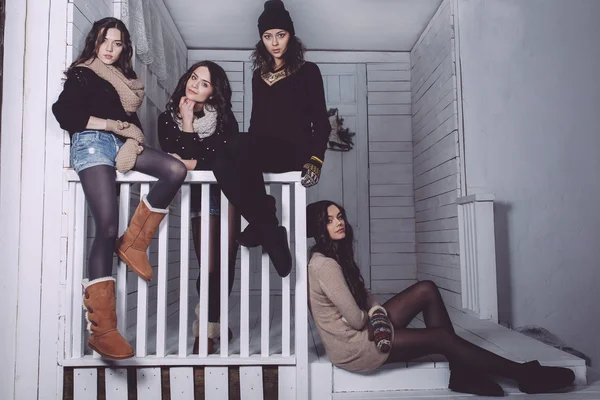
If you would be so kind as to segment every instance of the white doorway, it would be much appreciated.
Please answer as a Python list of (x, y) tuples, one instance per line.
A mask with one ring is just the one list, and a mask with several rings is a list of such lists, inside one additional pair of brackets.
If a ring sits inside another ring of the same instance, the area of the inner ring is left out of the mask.
[(331, 64), (319, 63), (319, 67), (323, 76), (327, 109), (338, 108), (339, 116), (344, 119), (344, 126), (356, 133), (353, 139), (354, 145), (352, 151), (342, 152), (328, 149), (325, 156), (325, 160), (319, 184), (307, 190), (307, 203), (322, 200), (332, 200), (344, 206), (355, 235), (355, 248), (356, 258), (365, 282), (369, 287), (370, 277), (370, 249), (368, 169), (367, 101), (366, 64)]

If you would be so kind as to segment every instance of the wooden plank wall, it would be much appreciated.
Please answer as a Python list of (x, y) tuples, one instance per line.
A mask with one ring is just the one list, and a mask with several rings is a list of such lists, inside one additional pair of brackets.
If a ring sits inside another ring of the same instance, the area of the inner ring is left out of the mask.
[(458, 237), (457, 208), (455, 203), (460, 187), (455, 64), (454, 59), (454, 33), (453, 18), (450, 1), (444, 0), (411, 52), (412, 129), (413, 135), (413, 162), (416, 232), (417, 276), (419, 280), (432, 280), (439, 286), (447, 304), (456, 307), (460, 307), (460, 279)]
[[(4, 71), (3, 72), (4, 37), (5, 15), (5, 0), (1, 0), (0, 3), (0, 106), (2, 103), (3, 94), (2, 96), (3, 79)], [(1, 121), (1, 112), (0, 114), (0, 123)], [(0, 144), (1, 146), (1, 141)]]
[(415, 282), (417, 277), (415, 246), (415, 214), (413, 190), (413, 166), (411, 112), (410, 54), (405, 52), (405, 59), (398, 63), (368, 63), (367, 68), (370, 188), (371, 268), (371, 290), (376, 293), (397, 293)]

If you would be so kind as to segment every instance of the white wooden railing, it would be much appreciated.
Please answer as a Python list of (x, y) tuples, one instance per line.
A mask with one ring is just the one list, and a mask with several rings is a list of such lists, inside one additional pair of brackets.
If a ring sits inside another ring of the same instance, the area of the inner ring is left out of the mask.
[[(66, 301), (66, 325), (63, 366), (75, 368), (76, 391), (88, 383), (95, 388), (94, 374), (90, 375), (90, 367), (112, 367), (106, 375), (107, 394), (120, 388), (126, 392), (127, 379), (123, 367), (138, 366), (138, 395), (160, 385), (160, 366), (183, 367), (171, 371), (171, 384), (180, 387), (185, 379), (192, 382), (180, 394), (191, 390), (193, 399), (193, 366), (214, 366), (215, 380), (211, 385), (218, 384), (219, 380), (216, 376), (228, 366), (280, 365), (279, 379), (287, 379), (287, 391), (298, 399), (308, 399), (308, 387), (307, 258), (305, 223), (306, 189), (300, 185), (300, 173), (264, 174), (267, 191), (271, 184), (281, 184), (281, 223), (288, 229), (288, 240), (294, 218), (294, 261), (297, 268), (281, 282), (281, 353), (271, 355), (270, 341), (274, 334), (270, 331), (271, 285), (269, 257), (264, 253), (261, 260), (261, 298), (260, 353), (250, 354), (250, 254), (247, 248), (241, 247), (240, 340), (239, 353), (233, 354), (226, 340), (221, 340), (219, 354), (207, 355), (208, 287), (208, 267), (200, 268), (199, 327), (199, 355), (189, 354), (188, 337), (192, 334), (188, 320), (189, 302), (189, 268), (190, 196), (191, 184), (201, 184), (202, 215), (209, 215), (209, 187), (216, 182), (212, 172), (190, 171), (181, 189), (180, 211), (179, 328), (176, 350), (167, 345), (167, 284), (169, 260), (169, 219), (176, 217), (167, 215), (163, 220), (158, 231), (158, 268), (153, 279), (157, 281), (156, 348), (154, 355), (148, 352), (148, 283), (137, 276), (137, 312), (135, 356), (129, 360), (107, 361), (94, 354), (84, 354), (86, 336), (82, 304), (81, 283), (86, 262), (86, 204), (82, 186), (75, 172), (69, 169), (65, 174), (69, 189), (66, 210), (68, 222), (67, 281), (65, 297)], [(228, 338), (229, 310), (228, 283), (228, 200), (221, 194), (221, 273), (220, 277), (221, 337)], [(140, 184), (140, 196), (148, 193), (150, 185), (156, 179), (137, 172), (116, 175), (120, 187), (119, 234), (125, 230), (129, 222), (132, 184)], [(119, 261), (116, 273), (116, 285), (118, 329), (124, 336), (127, 328), (127, 266)], [(209, 218), (201, 218), (201, 265), (208, 266)], [(294, 348), (291, 344), (292, 310), (291, 277), (295, 270)], [(224, 387), (221, 393), (226, 393), (227, 377), (225, 373)]]
[(482, 319), (488, 319), (498, 323), (498, 313), (494, 221), (494, 196), (489, 194), (475, 194), (457, 198), (458, 207), (459, 243), (461, 276), (462, 300), (462, 306), (465, 311)]

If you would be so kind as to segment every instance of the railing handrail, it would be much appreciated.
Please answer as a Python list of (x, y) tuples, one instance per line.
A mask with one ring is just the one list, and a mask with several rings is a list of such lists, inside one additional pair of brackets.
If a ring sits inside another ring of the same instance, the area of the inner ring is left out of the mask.
[[(158, 179), (152, 176), (136, 171), (132, 171), (125, 174), (116, 171), (116, 183), (145, 183), (154, 182)], [(296, 183), (301, 181), (300, 172), (287, 172), (283, 173), (263, 173), (265, 183)], [(188, 171), (186, 178), (184, 183), (218, 183), (212, 171)], [(75, 170), (68, 168), (65, 173), (66, 179), (69, 182), (79, 182), (80, 180)]]

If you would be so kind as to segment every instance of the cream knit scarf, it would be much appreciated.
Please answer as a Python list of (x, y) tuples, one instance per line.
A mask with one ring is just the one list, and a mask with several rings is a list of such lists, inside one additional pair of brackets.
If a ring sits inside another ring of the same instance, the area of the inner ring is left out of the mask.
[[(194, 115), (193, 123), (193, 127), (194, 131), (201, 140), (212, 135), (216, 131), (218, 112), (214, 107), (207, 104), (204, 107), (204, 116), (199, 118)], [(183, 121), (179, 116), (172, 113), (172, 116), (180, 131), (183, 131)]]

